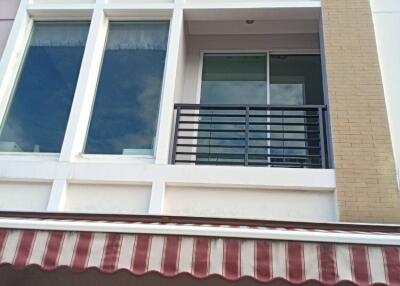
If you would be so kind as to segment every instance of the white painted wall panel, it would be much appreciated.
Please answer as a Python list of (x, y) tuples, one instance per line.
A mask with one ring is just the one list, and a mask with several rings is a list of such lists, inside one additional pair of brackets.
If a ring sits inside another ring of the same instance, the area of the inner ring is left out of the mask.
[(51, 188), (51, 183), (19, 182), (0, 182), (0, 211), (45, 211), (48, 201)]
[(8, 36), (11, 30), (11, 29), (13, 22), (12, 20), (1, 20), (0, 18), (0, 57), (2, 56), (3, 52), (4, 49), (7, 42)]
[(20, 2), (20, 0), (0, 0), (0, 19), (14, 19), (15, 16)]
[(90, 213), (102, 213), (125, 214), (143, 214), (147, 213), (149, 205), (151, 186), (139, 185), (111, 185), (89, 184), (72, 184), (67, 187), (66, 200), (64, 210), (67, 211)]
[(164, 213), (168, 215), (235, 218), (256, 219), (301, 221), (336, 221), (335, 208), (335, 202), (333, 192), (317, 192), (278, 190), (256, 189), (239, 189), (173, 186), (169, 186), (166, 190), (165, 204)]
[(371, 0), (371, 6), (373, 10), (373, 14), (375, 29), (378, 51), (381, 70), (388, 113), (393, 147), (397, 167), (397, 171), (400, 187), (400, 36), (399, 32), (400, 22), (400, 1), (396, 0)]
[(13, 18), (14, 20), (19, 4), (20, 0), (0, 0), (0, 59), (1, 57), (4, 49), (13, 23)]

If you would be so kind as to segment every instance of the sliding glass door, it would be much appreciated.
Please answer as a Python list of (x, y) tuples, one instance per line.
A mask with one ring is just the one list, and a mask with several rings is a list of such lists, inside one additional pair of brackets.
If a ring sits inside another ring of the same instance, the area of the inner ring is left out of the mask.
[[(214, 161), (242, 164), (245, 159), (247, 164), (288, 165), (301, 161), (308, 162), (308, 156), (313, 149), (314, 138), (310, 138), (309, 128), (314, 125), (315, 116), (306, 110), (293, 110), (285, 108), (246, 109), (246, 106), (294, 106), (301, 107), (312, 104), (323, 104), (322, 74), (319, 55), (270, 55), (266, 53), (230, 54), (221, 54), (204, 54), (201, 87), (200, 105), (221, 105), (211, 110), (205, 107), (200, 113), (198, 130), (197, 155), (196, 160), (198, 164), (203, 162), (210, 163)], [(232, 104), (238, 107), (232, 109)]]

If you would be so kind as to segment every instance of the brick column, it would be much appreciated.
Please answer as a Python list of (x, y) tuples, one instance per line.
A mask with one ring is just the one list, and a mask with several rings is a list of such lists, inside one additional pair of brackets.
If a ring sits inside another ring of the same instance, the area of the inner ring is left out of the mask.
[(322, 15), (330, 110), (331, 116), (334, 155), (337, 183), (337, 196), (340, 221), (400, 223), (400, 194), (397, 189), (394, 160), (390, 136), (381, 76), (380, 72), (371, 11), (369, 0), (322, 0)]

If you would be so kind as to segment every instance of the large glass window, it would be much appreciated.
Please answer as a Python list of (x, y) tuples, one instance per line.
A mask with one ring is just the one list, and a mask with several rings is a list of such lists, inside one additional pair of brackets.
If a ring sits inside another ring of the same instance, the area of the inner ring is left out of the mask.
[(16, 84), (1, 127), (0, 136), (0, 151), (17, 152), (45, 152), (56, 153), (60, 152), (70, 111), (81, 64), (89, 27), (89, 23), (75, 22), (35, 22), (32, 34), (23, 65), (20, 71), (19, 78)]
[(163, 77), (169, 26), (167, 22), (111, 22), (109, 28), (108, 37), (91, 120), (84, 152), (88, 154), (116, 154), (139, 155), (152, 155), (157, 125), (161, 90)]

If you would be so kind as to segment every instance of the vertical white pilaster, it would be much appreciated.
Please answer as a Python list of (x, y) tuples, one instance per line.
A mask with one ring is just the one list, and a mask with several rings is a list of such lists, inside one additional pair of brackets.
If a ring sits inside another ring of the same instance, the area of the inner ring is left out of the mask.
[(19, 70), (22, 63), (32, 27), (33, 21), (29, 16), (26, 10), (28, 4), (28, 0), (21, 0), (20, 5), (15, 18), (7, 43), (0, 60), (0, 120), (4, 116), (13, 87)]
[(174, 100), (177, 84), (176, 82), (178, 70), (178, 65), (181, 42), (183, 40), (184, 26), (183, 9), (174, 9), (173, 15), (170, 23), (170, 27), (164, 77), (164, 81), (160, 105), (159, 122), (157, 132), (156, 150), (155, 154), (156, 164), (168, 164), (171, 138), (174, 112)]
[(66, 180), (64, 179), (57, 179), (53, 181), (53, 182), (50, 194), (49, 201), (47, 207), (47, 211), (50, 212), (59, 212), (64, 210), (65, 199), (66, 197), (67, 187), (68, 185)]
[(165, 195), (165, 182), (163, 181), (158, 181), (158, 180), (153, 182), (152, 187), (150, 202), (149, 207), (149, 211), (148, 211), (150, 215), (161, 215), (163, 212), (164, 201)]
[(60, 156), (60, 161), (72, 161), (77, 154), (82, 151), (89, 122), (92, 107), (95, 96), (96, 87), (101, 65), (103, 52), (106, 39), (107, 29), (108, 22), (101, 7), (97, 7), (94, 11), (86, 45), (76, 89), (68, 123)]

